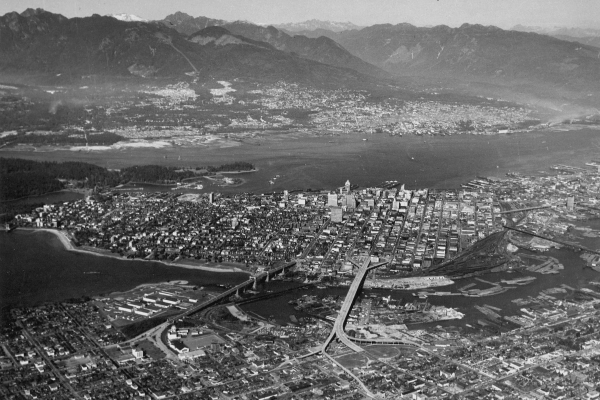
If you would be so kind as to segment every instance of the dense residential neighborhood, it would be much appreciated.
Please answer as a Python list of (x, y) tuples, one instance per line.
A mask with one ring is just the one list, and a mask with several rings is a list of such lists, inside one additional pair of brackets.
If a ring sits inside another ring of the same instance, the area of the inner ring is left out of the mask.
[[(221, 297), (217, 293), (180, 282), (144, 285), (127, 292), (90, 299), (13, 310), (10, 323), (3, 328), (2, 394), (9, 398), (114, 398), (246, 399), (361, 398), (374, 394), (387, 398), (575, 398), (598, 398), (599, 351), (600, 280), (592, 281), (589, 287), (574, 288), (566, 284), (545, 288), (539, 295), (513, 299), (517, 313), (485, 303), (473, 307), (479, 313), (467, 330), (433, 325), (437, 323), (463, 319), (466, 315), (455, 308), (428, 303), (430, 298), (490, 298), (550, 275), (563, 273), (564, 265), (545, 253), (554, 248), (573, 248), (592, 269), (598, 270), (600, 253), (586, 247), (586, 238), (600, 237), (600, 231), (589, 224), (599, 211), (600, 176), (597, 163), (591, 161), (585, 169), (556, 164), (550, 173), (533, 176), (510, 173), (505, 179), (479, 177), (457, 190), (409, 189), (392, 180), (377, 187), (360, 189), (348, 183), (334, 191), (257, 194), (195, 194), (106, 191), (75, 201), (49, 205), (16, 216), (11, 228), (53, 229), (66, 233), (77, 248), (117, 257), (162, 261), (166, 263), (235, 268), (257, 279), (284, 262), (293, 266), (291, 275), (271, 278), (303, 282), (290, 303), (299, 314), (286, 323), (246, 312), (243, 305), (252, 298), (233, 292), (226, 305), (201, 306)], [(365, 290), (345, 316), (343, 297), (330, 294), (301, 294), (302, 287), (335, 288), (352, 284), (359, 259), (379, 267), (364, 281)], [(343, 338), (323, 347), (341, 317), (344, 321), (346, 337), (363, 346), (349, 353)], [(412, 291), (415, 301), (385, 297), (370, 291), (379, 288)], [(490, 271), (520, 271), (520, 275), (494, 282), (479, 277)], [(473, 282), (446, 289), (463, 278)]]

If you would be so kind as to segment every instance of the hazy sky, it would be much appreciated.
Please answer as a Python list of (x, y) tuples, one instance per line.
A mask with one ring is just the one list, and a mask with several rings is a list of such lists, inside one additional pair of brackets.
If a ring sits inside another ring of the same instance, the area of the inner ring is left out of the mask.
[(600, 27), (600, 0), (0, 0), (0, 15), (13, 11), (21, 12), (27, 8), (40, 8), (69, 17), (83, 17), (96, 13), (101, 15), (117, 13), (135, 14), (145, 19), (161, 19), (169, 14), (180, 11), (196, 16), (204, 16), (228, 20), (246, 20), (257, 23), (271, 23), (298, 22), (310, 19), (318, 19), (336, 21), (349, 21), (359, 25), (408, 22), (419, 26), (444, 24), (457, 27), (465, 22), (496, 26), (508, 28), (518, 24), (538, 26)]

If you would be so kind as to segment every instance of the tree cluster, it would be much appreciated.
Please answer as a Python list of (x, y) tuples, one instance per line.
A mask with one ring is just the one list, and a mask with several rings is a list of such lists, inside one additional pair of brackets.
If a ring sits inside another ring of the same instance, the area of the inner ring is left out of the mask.
[[(11, 158), (0, 158), (0, 201), (42, 194), (63, 189), (65, 185), (64, 181), (69, 181), (77, 187), (87, 188), (102, 187), (113, 187), (123, 183), (132, 182), (159, 183), (175, 183), (198, 175), (195, 171), (171, 167), (152, 165), (134, 166), (125, 168), (120, 171), (112, 171), (96, 165), (82, 162), (59, 162), (39, 161)], [(205, 167), (209, 172), (251, 170), (255, 167), (251, 164), (244, 162), (236, 162), (215, 167), (211, 166)]]
[(122, 182), (131, 182), (168, 183), (179, 182), (183, 179), (192, 177), (195, 175), (193, 171), (185, 170), (179, 170), (174, 167), (169, 167), (154, 165), (145, 165), (141, 166), (134, 166), (122, 169), (120, 172)]
[(19, 171), (9, 174), (0, 173), (0, 201), (19, 198), (34, 195), (38, 195), (59, 190), (63, 188), (63, 184), (50, 173), (43, 171)]
[(105, 132), (97, 134), (88, 134), (87, 136), (82, 132), (68, 132), (42, 135), (36, 134), (27, 134), (24, 132), (20, 132), (16, 135), (13, 135), (0, 138), (0, 143), (13, 143), (47, 145), (111, 145), (123, 140), (125, 139), (117, 134), (110, 132)]
[(239, 171), (250, 171), (254, 169), (254, 167), (251, 163), (245, 162), (233, 162), (235, 163), (224, 164), (217, 167), (212, 166), (208, 166), (206, 169), (210, 172), (216, 172)]

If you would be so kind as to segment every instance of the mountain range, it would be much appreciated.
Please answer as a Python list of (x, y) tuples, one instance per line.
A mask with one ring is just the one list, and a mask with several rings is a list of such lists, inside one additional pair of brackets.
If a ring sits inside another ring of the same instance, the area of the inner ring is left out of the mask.
[(510, 30), (525, 32), (530, 32), (542, 34), (564, 40), (578, 42), (584, 44), (600, 47), (600, 29), (586, 28), (551, 27), (553, 28), (517, 25)]
[(384, 77), (388, 75), (382, 70), (353, 55), (333, 40), (325, 36), (311, 38), (301, 35), (291, 35), (272, 26), (265, 27), (244, 21), (235, 21), (231, 22), (203, 17), (195, 17), (179, 12), (168, 16), (161, 22), (183, 34), (189, 35), (201, 29), (212, 26), (220, 26), (225, 28), (233, 34), (244, 36), (251, 39), (268, 43), (278, 50), (298, 55), (304, 58), (326, 64), (344, 68), (350, 68), (362, 73), (378, 77)]
[(13, 12), (0, 17), (0, 71), (13, 74), (44, 74), (62, 77), (66, 80), (75, 80), (85, 76), (95, 75), (100, 76), (181, 77), (185, 74), (203, 79), (218, 79), (251, 78), (258, 81), (283, 80), (341, 85), (364, 82), (369, 79), (355, 70), (328, 65), (300, 57), (296, 54), (279, 50), (267, 43), (240, 36), (224, 28), (216, 29), (206, 28), (188, 36), (158, 22), (136, 22), (122, 21), (114, 17), (94, 15), (86, 18), (68, 18), (39, 9), (29, 9), (20, 14)]
[(331, 37), (352, 53), (366, 61), (397, 74), (422, 74), (426, 75), (488, 78), (494, 80), (523, 80), (564, 84), (568, 85), (587, 84), (587, 80), (600, 76), (600, 63), (598, 57), (600, 49), (590, 46), (581, 45), (539, 34), (508, 31), (491, 26), (465, 24), (457, 28), (451, 28), (443, 25), (430, 28), (421, 28), (408, 24), (388, 25), (376, 25), (359, 30), (346, 31), (332, 34)]
[[(411, 81), (432, 87), (452, 83), (453, 87), (470, 87), (475, 92), (484, 86), (488, 92), (531, 94), (540, 97), (600, 104), (600, 48), (542, 34), (501, 29), (497, 27), (467, 24), (454, 28), (442, 25), (433, 27), (417, 27), (410, 24), (381, 24), (362, 28), (350, 25), (353, 29), (336, 31), (323, 28), (333, 26), (330, 22), (314, 21), (287, 26), (288, 32), (273, 26), (263, 26), (244, 21), (227, 21), (205, 17), (195, 17), (179, 12), (158, 21), (137, 21), (132, 17), (119, 15), (112, 17), (95, 15), (84, 18), (68, 18), (39, 9), (29, 9), (20, 14), (13, 12), (0, 17), (0, 71), (16, 74), (48, 74), (76, 80), (89, 75), (155, 77), (180, 77), (185, 74), (202, 79), (222, 79), (249, 78), (261, 81), (280, 79), (342, 86), (368, 84), (388, 85), (391, 79), (401, 82)], [(314, 28), (315, 30), (292, 32), (288, 29)], [(334, 24), (336, 28), (342, 29), (344, 24)]]
[(344, 22), (326, 21), (313, 19), (302, 22), (278, 24), (273, 25), (275, 28), (289, 32), (314, 31), (320, 29), (329, 30), (335, 32), (339, 32), (347, 30), (355, 30), (364, 28), (364, 26), (360, 26), (349, 22)]
[(119, 14), (111, 14), (107, 16), (109, 16), (117, 19), (122, 21), (135, 22), (147, 22), (147, 20), (141, 18), (141, 17), (135, 15), (129, 14), (121, 13)]
[(526, 91), (538, 95), (587, 99), (593, 97), (598, 102), (596, 93), (600, 90), (600, 48), (576, 42), (568, 41), (540, 34), (506, 30), (491, 26), (465, 24), (455, 29), (444, 25), (427, 28), (404, 23), (395, 25), (388, 24), (376, 25), (357, 30), (336, 32), (320, 29), (312, 32), (311, 36), (325, 35), (334, 40), (354, 55), (395, 75), (444, 79), (452, 79), (479, 84), (509, 86), (518, 91)]

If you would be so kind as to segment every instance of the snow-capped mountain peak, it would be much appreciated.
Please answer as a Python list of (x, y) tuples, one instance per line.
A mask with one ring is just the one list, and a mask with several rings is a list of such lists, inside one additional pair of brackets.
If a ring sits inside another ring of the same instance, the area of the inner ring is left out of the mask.
[(119, 14), (110, 14), (109, 16), (122, 21), (133, 22), (144, 22), (148, 21), (138, 16), (131, 14), (121, 13)]

